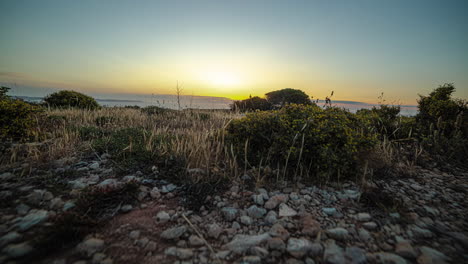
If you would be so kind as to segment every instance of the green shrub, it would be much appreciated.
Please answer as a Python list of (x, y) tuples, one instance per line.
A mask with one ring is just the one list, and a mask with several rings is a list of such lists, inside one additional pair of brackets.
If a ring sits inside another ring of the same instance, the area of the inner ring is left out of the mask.
[(103, 130), (103, 129), (96, 127), (88, 126), (84, 126), (76, 129), (79, 135), (82, 140), (91, 140), (101, 138), (107, 135), (106, 131)]
[(267, 101), (277, 108), (280, 108), (288, 104), (298, 104), (311, 105), (312, 103), (308, 95), (304, 92), (300, 90), (296, 89), (289, 88), (285, 88), (285, 89), (275, 91), (265, 94), (266, 98)]
[(6, 94), (9, 88), (3, 86), (0, 95), (0, 141), (4, 142), (9, 141), (21, 141), (29, 139), (34, 136), (37, 136), (38, 113), (43, 112), (41, 108), (37, 106), (18, 99), (11, 99)]
[(164, 108), (156, 106), (146, 106), (148, 107), (141, 108), (141, 111), (146, 114), (151, 115), (158, 115), (166, 113), (176, 111), (171, 109), (165, 108)]
[(297, 105), (293, 104), (276, 111), (266, 111), (247, 114), (244, 118), (232, 121), (227, 129), (227, 143), (231, 144), (240, 162), (246, 158), (248, 163), (252, 166), (269, 165), (274, 168), (281, 167), (290, 176), (297, 173), (301, 174), (310, 179), (315, 179), (345, 176), (353, 175), (357, 170), (357, 158), (360, 153), (371, 149), (376, 141), (376, 136), (367, 129), (368, 125), (362, 121), (355, 115), (344, 110), (332, 107), (323, 109), (315, 105)]
[(169, 136), (157, 135), (152, 134), (152, 132), (139, 128), (126, 128), (111, 132), (108, 136), (95, 139), (92, 144), (94, 149), (99, 153), (107, 153), (111, 154), (112, 158), (117, 161), (124, 167), (130, 168), (137, 167), (143, 167), (149, 169), (151, 168), (150, 164), (154, 164), (155, 160), (160, 157), (159, 148), (162, 143), (169, 144), (171, 139)]
[(44, 98), (44, 102), (48, 105), (52, 107), (63, 108), (67, 108), (71, 107), (73, 108), (88, 109), (93, 110), (99, 108), (99, 106), (95, 99), (91, 97), (75, 91), (70, 91), (65, 90), (53, 93)]
[(377, 107), (373, 107), (372, 109), (362, 109), (358, 110), (356, 114), (361, 118), (368, 119), (371, 125), (375, 130), (381, 137), (381, 138), (386, 137), (392, 139), (396, 138), (399, 134), (398, 131), (400, 127), (400, 106), (379, 105), (381, 106)]
[(231, 110), (244, 112), (249, 111), (253, 111), (258, 110), (262, 111), (267, 110), (271, 110), (272, 108), (272, 104), (268, 101), (266, 99), (255, 96), (256, 97), (251, 97), (248, 99), (238, 101), (234, 101), (232, 105), (231, 106)]

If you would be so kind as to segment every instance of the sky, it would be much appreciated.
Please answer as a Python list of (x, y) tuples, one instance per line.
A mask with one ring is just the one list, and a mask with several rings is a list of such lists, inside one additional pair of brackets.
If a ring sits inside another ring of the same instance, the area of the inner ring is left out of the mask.
[(238, 99), (254, 96), (262, 96), (267, 92), (288, 87), (302, 90), (315, 98), (322, 99), (334, 90), (334, 99), (375, 103), (383, 92), (385, 100), (407, 104), (415, 104), (419, 94), (426, 94), (443, 83), (454, 83), (457, 90), (455, 97), (468, 99), (468, 1), (397, 0), (389, 1), (357, 0), (353, 1), (341, 0), (291, 0), (287, 1), (263, 0), (214, 1), (202, 0), (133, 1), (105, 0), (95, 1), (79, 0), (42, 1), (2, 0), (0, 4), (0, 83), (14, 83), (18, 86), (72, 89), (87, 93), (174, 94), (177, 81), (185, 94), (216, 96)]

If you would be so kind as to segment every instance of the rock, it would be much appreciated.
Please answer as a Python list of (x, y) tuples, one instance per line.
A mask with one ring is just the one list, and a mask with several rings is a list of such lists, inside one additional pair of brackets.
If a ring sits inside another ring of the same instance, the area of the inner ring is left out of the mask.
[(140, 231), (138, 230), (133, 230), (135, 231), (131, 231), (129, 234), (129, 237), (132, 239), (138, 239), (140, 235)]
[(366, 242), (370, 240), (371, 240), (372, 236), (371, 235), (367, 230), (363, 228), (359, 228), (358, 233), (359, 237), (361, 241)]
[(420, 191), (424, 189), (423, 187), (418, 184), (411, 184), (410, 186), (412, 189), (416, 191)]
[(257, 256), (261, 258), (265, 258), (268, 257), (269, 253), (267, 249), (257, 246), (253, 247), (249, 250), (249, 253), (255, 256)]
[(286, 249), (286, 245), (282, 239), (278, 237), (274, 237), (274, 238), (269, 239), (267, 243), (269, 249), (272, 250), (276, 250), (282, 252)]
[(12, 231), (4, 235), (0, 238), (0, 248), (4, 246), (5, 245), (15, 242), (16, 242), (22, 238), (22, 235), (14, 231)]
[(128, 204), (127, 205), (123, 205), (120, 210), (124, 213), (126, 213), (130, 212), (133, 208), (133, 206)]
[(384, 252), (378, 252), (370, 255), (372, 256), (371, 257), (376, 259), (377, 261), (377, 263), (388, 264), (406, 264), (407, 262), (405, 259), (395, 254)]
[(334, 239), (341, 240), (345, 240), (348, 238), (349, 234), (347, 230), (343, 228), (337, 227), (339, 228), (335, 228), (326, 230), (326, 234), (330, 237)]
[(193, 257), (193, 252), (191, 249), (187, 249), (172, 247), (168, 247), (164, 252), (165, 254), (169, 256), (173, 256), (183, 260), (185, 259), (189, 259)]
[(149, 241), (145, 248), (148, 251), (155, 251), (157, 248), (158, 243), (157, 245), (157, 243), (153, 241)]
[(5, 254), (9, 257), (12, 258), (18, 258), (23, 257), (32, 252), (33, 250), (33, 248), (26, 242), (18, 244), (12, 244), (5, 247), (2, 251)]
[(256, 219), (261, 218), (266, 214), (266, 210), (264, 208), (260, 208), (255, 205), (253, 205), (246, 210), (248, 215), (251, 217)]
[(161, 197), (161, 194), (158, 188), (156, 187), (155, 187), (150, 191), (150, 195), (153, 199), (157, 199)]
[(181, 236), (187, 231), (187, 227), (185, 226), (178, 226), (180, 227), (176, 227), (168, 229), (164, 231), (160, 234), (160, 237), (167, 240), (172, 240), (177, 239)]
[(225, 220), (228, 221), (232, 221), (236, 219), (238, 212), (239, 211), (235, 208), (231, 207), (225, 207), (221, 209), (221, 213), (222, 213)]
[(270, 237), (271, 236), (267, 233), (262, 233), (264, 234), (256, 235), (242, 235), (240, 234), (235, 236), (232, 241), (225, 245), (224, 247), (232, 251), (237, 254), (242, 254), (250, 248), (258, 245), (265, 241), (267, 241)]
[(421, 254), (416, 261), (420, 264), (444, 264), (449, 263), (450, 259), (447, 256), (440, 252), (432, 248), (426, 247), (427, 246), (423, 246), (420, 248)]
[(363, 264), (367, 263), (366, 251), (358, 247), (353, 247), (355, 246), (346, 248), (345, 255), (345, 260), (346, 258), (348, 264)]
[(246, 256), (242, 258), (242, 262), (240, 263), (251, 264), (261, 264), (261, 258), (258, 256)]
[(325, 245), (325, 248), (323, 258), (325, 261), (325, 263), (332, 264), (343, 264), (345, 263), (345, 259), (343, 249), (337, 245), (336, 244), (334, 240), (328, 240)]
[(63, 207), (63, 211), (67, 211), (72, 208), (75, 207), (75, 203), (70, 201), (67, 202), (66, 201)]
[(170, 215), (165, 211), (161, 211), (157, 213), (156, 217), (156, 221), (159, 223), (165, 223), (169, 221), (170, 219)]
[(289, 254), (296, 258), (301, 258), (308, 254), (308, 253), (312, 248), (312, 244), (309, 240), (305, 239), (289, 238), (287, 245), (287, 250)]
[(279, 237), (285, 241), (289, 238), (290, 234), (289, 233), (281, 224), (277, 223), (270, 228), (269, 233), (272, 237)]
[(162, 193), (168, 193), (174, 191), (177, 187), (176, 185), (172, 184), (167, 184), (169, 185), (164, 185), (161, 190)]
[(102, 253), (98, 252), (99, 253), (95, 253), (92, 258), (91, 262), (94, 264), (100, 264), (102, 260), (103, 261), (106, 257), (106, 255)]
[(54, 198), (50, 201), (49, 206), (51, 209), (58, 210), (62, 208), (63, 208), (64, 203), (60, 197), (55, 197), (57, 198)]
[(248, 216), (241, 216), (240, 218), (240, 222), (243, 224), (248, 226), (252, 224), (253, 222), (252, 218)]
[(371, 218), (370, 214), (366, 213), (360, 213), (357, 215), (357, 219), (362, 222), (366, 222), (370, 220)]
[(88, 167), (89, 169), (94, 170), (98, 169), (100, 166), (99, 162), (95, 162), (91, 163)]
[(263, 205), (264, 203), (263, 195), (261, 194), (257, 195), (253, 195), (252, 197), (255, 204), (256, 203), (258, 205)]
[(398, 242), (395, 247), (395, 253), (403, 257), (411, 259), (415, 259), (417, 257), (417, 253), (411, 245), (411, 243), (410, 242), (406, 240), (401, 240), (403, 241)]
[(433, 234), (430, 230), (418, 227), (419, 226), (414, 226), (411, 230), (416, 238), (430, 238), (434, 235)]
[(204, 241), (200, 237), (195, 235), (191, 235), (189, 238), (189, 245), (194, 247), (198, 247), (204, 245)]
[(217, 223), (212, 223), (214, 224), (209, 224), (207, 228), (207, 232), (208, 236), (213, 238), (217, 239), (223, 230)]
[(149, 240), (147, 237), (142, 237), (144, 238), (139, 239), (136, 241), (135, 242), (135, 243), (138, 247), (143, 248), (148, 244)]
[(16, 208), (17, 213), (20, 215), (25, 215), (29, 212), (30, 208), (29, 206), (23, 203), (19, 204)]
[(266, 216), (265, 219), (265, 223), (269, 225), (274, 225), (277, 221), (277, 213), (274, 211), (269, 211)]
[(374, 222), (365, 222), (367, 223), (363, 223), (362, 225), (365, 229), (370, 230), (375, 230), (377, 228), (377, 224)]
[(37, 210), (39, 211), (31, 212), (27, 215), (21, 219), (21, 221), (16, 225), (18, 226), (19, 230), (24, 231), (28, 230), (30, 228), (47, 220), (48, 218), (48, 211), (44, 210)]
[(6, 172), (1, 174), (0, 175), (0, 181), (5, 182), (3, 181), (7, 181), (14, 178), (14, 175), (10, 172)]
[(282, 217), (291, 217), (297, 215), (297, 212), (293, 209), (291, 208), (287, 205), (283, 203), (279, 205), (279, 216)]
[(86, 253), (88, 256), (92, 256), (95, 253), (102, 250), (104, 247), (104, 241), (100, 239), (96, 238), (90, 238), (80, 243), (77, 247), (78, 251)]
[(114, 189), (118, 187), (119, 185), (118, 181), (115, 179), (106, 179), (97, 185), (98, 188), (107, 189)]
[(76, 179), (78, 180), (73, 180), (68, 182), (68, 186), (69, 184), (72, 189), (80, 190), (86, 188), (87, 184), (85, 184), (83, 179)]
[(38, 205), (42, 202), (45, 191), (43, 190), (33, 190), (33, 192), (29, 194), (26, 198), (27, 198), (28, 203), (35, 205)]
[(302, 233), (305, 235), (313, 237), (317, 236), (318, 232), (321, 230), (320, 223), (316, 221), (312, 215), (310, 214), (306, 214), (301, 217), (300, 221), (302, 228)]
[(289, 199), (287, 195), (283, 194), (279, 194), (272, 197), (265, 203), (264, 207), (267, 209), (271, 210), (275, 208), (281, 203), (286, 203), (288, 200)]
[(322, 211), (327, 215), (332, 216), (337, 213), (337, 212), (336, 208), (322, 208)]

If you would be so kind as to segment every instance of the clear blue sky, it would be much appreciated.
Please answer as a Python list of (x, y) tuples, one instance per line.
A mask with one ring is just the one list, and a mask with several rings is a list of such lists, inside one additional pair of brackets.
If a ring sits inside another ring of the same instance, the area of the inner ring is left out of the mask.
[(455, 82), (458, 97), (468, 98), (468, 1), (374, 1), (327, 1), (266, 1), (258, 0), (220, 1), (109, 1), (45, 1), (1, 0), (0, 30), (2, 38), (0, 42), (0, 82), (16, 82), (21, 85), (71, 88), (86, 92), (157, 93), (171, 93), (178, 79), (189, 93), (237, 98), (253, 95), (262, 95), (266, 92), (287, 87), (302, 89), (316, 98), (322, 98), (334, 90), (336, 99), (375, 102), (382, 91), (388, 100), (398, 100), (403, 103), (415, 103), (418, 94), (425, 94), (444, 82)]

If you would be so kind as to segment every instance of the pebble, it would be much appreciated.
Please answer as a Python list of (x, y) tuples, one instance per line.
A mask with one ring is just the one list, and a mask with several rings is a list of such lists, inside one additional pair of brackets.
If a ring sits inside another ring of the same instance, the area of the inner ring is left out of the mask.
[(47, 210), (38, 210), (36, 211), (32, 211), (24, 217), (21, 220), (17, 225), (20, 231), (25, 231), (36, 225), (41, 223), (47, 220), (49, 215)]
[(193, 255), (193, 251), (191, 249), (187, 249), (174, 247), (169, 247), (163, 252), (167, 255), (176, 257), (183, 260), (186, 259), (192, 258)]
[(357, 215), (357, 219), (362, 222), (366, 222), (370, 220), (371, 218), (370, 214), (366, 213), (360, 213)]
[(103, 249), (104, 245), (104, 241), (102, 239), (94, 238), (89, 238), (84, 241), (77, 246), (78, 251), (86, 253), (88, 256), (92, 256), (94, 253), (99, 251)]
[(2, 251), (5, 254), (11, 258), (19, 258), (25, 256), (33, 251), (33, 248), (26, 242), (18, 244), (11, 244), (5, 247)]
[(240, 218), (240, 222), (245, 225), (250, 226), (253, 222), (252, 218), (248, 216), (241, 216)]
[(289, 254), (296, 258), (301, 258), (308, 254), (308, 253), (312, 248), (312, 244), (309, 240), (305, 239), (289, 238), (287, 245), (287, 250)]
[(268, 240), (271, 236), (267, 233), (262, 233), (264, 234), (256, 235), (247, 235), (239, 234), (234, 237), (232, 241), (225, 245), (224, 247), (232, 251), (237, 254), (242, 254), (248, 250), (248, 249), (261, 243)]
[(169, 221), (170, 219), (170, 215), (165, 211), (161, 211), (157, 213), (156, 217), (156, 221), (159, 223), (165, 223)]
[(176, 227), (168, 229), (164, 231), (160, 234), (160, 237), (167, 240), (172, 240), (177, 239), (181, 236), (187, 231), (187, 227), (185, 226), (178, 226), (180, 227)]
[(336, 208), (322, 208), (322, 210), (325, 214), (330, 216), (334, 215), (337, 211)]
[(266, 209), (259, 207), (255, 206), (257, 205), (252, 205), (246, 210), (248, 215), (253, 218), (258, 219), (263, 217), (266, 213)]
[(297, 213), (295, 210), (291, 208), (287, 205), (283, 203), (279, 205), (279, 216), (282, 217), (292, 217), (298, 214)]
[(346, 240), (348, 237), (349, 236), (349, 232), (345, 229), (340, 227), (336, 228), (326, 230), (326, 234), (330, 237), (337, 240)]
[(224, 219), (228, 221), (232, 221), (236, 219), (238, 212), (239, 211), (235, 208), (231, 207), (225, 207), (221, 209), (221, 213), (223, 214)]
[(337, 245), (336, 244), (334, 240), (328, 240), (325, 245), (324, 253), (323, 257), (326, 262), (326, 263), (333, 264), (344, 264), (345, 262), (344, 252), (342, 248)]
[(432, 248), (424, 246), (423, 245), (420, 249), (421, 253), (417, 260), (419, 264), (445, 264), (449, 262), (449, 258), (447, 256), (440, 252)]

